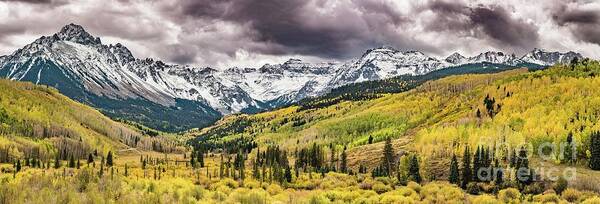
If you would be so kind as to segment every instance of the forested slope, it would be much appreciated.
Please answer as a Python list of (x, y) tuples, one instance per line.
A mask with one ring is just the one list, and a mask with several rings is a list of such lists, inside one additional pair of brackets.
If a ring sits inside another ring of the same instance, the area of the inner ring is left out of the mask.
[(0, 162), (10, 162), (16, 159), (35, 158), (43, 160), (55, 159), (55, 155), (65, 160), (72, 156), (76, 158), (86, 158), (89, 153), (95, 152), (104, 154), (108, 151), (114, 151), (123, 149), (134, 148), (145, 150), (153, 150), (172, 151), (175, 145), (162, 137), (151, 137), (143, 133), (139, 129), (132, 126), (113, 121), (96, 110), (76, 102), (62, 95), (55, 89), (28, 83), (5, 80), (0, 80)]
[[(597, 123), (600, 116), (600, 78), (600, 66), (597, 61), (584, 60), (571, 65), (558, 65), (545, 70), (530, 72), (522, 69), (493, 74), (451, 76), (439, 80), (427, 82), (413, 90), (397, 94), (389, 94), (377, 99), (340, 103), (320, 108), (303, 110), (296, 106), (254, 115), (239, 115), (226, 118), (213, 127), (188, 133), (198, 137), (190, 142), (217, 145), (227, 143), (226, 147), (233, 147), (237, 144), (257, 143), (257, 145), (279, 145), (292, 151), (315, 144), (333, 146), (338, 154), (345, 145), (349, 150), (349, 165), (356, 169), (362, 163), (373, 169), (382, 157), (383, 141), (388, 137), (394, 138), (395, 147), (404, 152), (413, 152), (419, 154), (421, 163), (436, 163), (441, 161), (447, 165), (452, 154), (461, 155), (466, 146), (470, 146), (472, 150), (481, 145), (487, 148), (494, 148), (495, 158), (506, 161), (514, 149), (494, 145), (503, 143), (515, 148), (523, 144), (532, 144), (534, 153), (542, 142), (557, 144), (566, 141), (569, 134), (576, 146), (576, 165), (585, 167), (590, 154), (590, 134), (600, 129)], [(562, 155), (554, 154), (554, 164), (566, 163)], [(425, 174), (435, 174), (436, 165), (426, 165)]]

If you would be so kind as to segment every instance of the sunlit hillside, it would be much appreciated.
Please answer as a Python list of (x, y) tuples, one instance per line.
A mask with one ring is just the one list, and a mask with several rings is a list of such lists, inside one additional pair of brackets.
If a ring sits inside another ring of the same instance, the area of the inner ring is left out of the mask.
[[(260, 146), (278, 145), (289, 151), (293, 151), (316, 144), (328, 147), (333, 144), (338, 154), (344, 147), (348, 148), (348, 164), (356, 170), (363, 164), (370, 169), (375, 168), (382, 158), (383, 142), (387, 137), (393, 138), (394, 147), (400, 149), (400, 154), (413, 153), (420, 155), (420, 162), (427, 167), (423, 170), (429, 178), (447, 178), (449, 159), (454, 154), (461, 156), (466, 144), (473, 150), (479, 146), (493, 149), (495, 158), (501, 161), (507, 161), (515, 149), (524, 144), (532, 145), (534, 153), (545, 141), (558, 146), (566, 141), (570, 133), (576, 146), (574, 166), (587, 169), (587, 159), (590, 155), (590, 134), (600, 129), (597, 124), (600, 104), (599, 81), (600, 65), (595, 61), (586, 61), (573, 65), (559, 65), (546, 70), (531, 72), (516, 70), (495, 74), (450, 76), (440, 80), (428, 82), (408, 92), (387, 95), (377, 99), (352, 102), (342, 102), (328, 107), (302, 110), (295, 106), (255, 115), (238, 115), (225, 118), (214, 126), (200, 131), (193, 131), (187, 134), (198, 137), (190, 143), (204, 143), (216, 146), (234, 147), (237, 141), (254, 141)], [(564, 167), (565, 159), (558, 152), (548, 152), (549, 159), (542, 161), (534, 157), (537, 165), (556, 165)], [(599, 190), (595, 187), (583, 184), (585, 188)]]
[(0, 80), (0, 151), (3, 152), (0, 161), (5, 162), (12, 162), (16, 159), (33, 158), (46, 161), (54, 159), (56, 155), (65, 160), (71, 157), (84, 159), (92, 152), (104, 154), (109, 151), (119, 151), (134, 148), (140, 150), (157, 150), (157, 146), (161, 146), (161, 150), (173, 151), (175, 147), (174, 142), (168, 142), (162, 136), (151, 137), (132, 125), (128, 125), (113, 121), (94, 109), (76, 102), (60, 94), (57, 90), (43, 86), (39, 86), (29, 83)]

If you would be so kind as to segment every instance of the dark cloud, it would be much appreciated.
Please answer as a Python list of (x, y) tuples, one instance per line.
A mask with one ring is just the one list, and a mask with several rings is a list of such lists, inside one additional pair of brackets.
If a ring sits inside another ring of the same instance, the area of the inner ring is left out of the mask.
[(469, 7), (459, 2), (435, 1), (431, 1), (427, 8), (437, 16), (425, 27), (431, 31), (449, 31), (461, 33), (465, 35), (474, 35), (474, 37), (488, 37), (498, 46), (506, 48), (515, 48), (525, 50), (530, 49), (538, 45), (539, 36), (535, 25), (527, 23), (522, 19), (513, 18), (507, 10), (502, 7), (494, 5), (487, 6), (479, 5), (473, 7)]
[[(51, 35), (67, 23), (80, 24), (93, 35), (100, 37), (106, 43), (120, 42), (131, 49), (137, 57), (155, 57), (171, 62), (204, 66), (258, 66), (263, 62), (275, 63), (290, 57), (308, 58), (314, 61), (325, 60), (343, 60), (359, 56), (367, 49), (387, 44), (401, 50), (417, 50), (440, 57), (455, 51), (470, 55), (489, 50), (522, 53), (536, 47), (586, 52), (599, 57), (600, 52), (594, 50), (600, 42), (600, 12), (588, 8), (599, 8), (600, 4), (592, 1), (558, 0), (547, 0), (526, 4), (518, 0), (491, 1), (485, 0), (434, 0), (420, 1), (398, 0), (178, 0), (91, 0), (83, 1), (61, 0), (0, 0), (0, 54), (10, 53), (42, 35)], [(245, 65), (236, 62), (241, 60)]]
[(331, 2), (320, 0), (190, 0), (178, 5), (170, 5), (163, 10), (171, 16), (179, 20), (201, 19), (206, 20), (222, 20), (248, 26), (254, 35), (252, 40), (270, 44), (270, 50), (260, 46), (260, 52), (264, 54), (278, 55), (291, 54), (311, 55), (332, 58), (345, 58), (357, 55), (356, 49), (362, 51), (368, 48), (382, 44), (401, 43), (391, 45), (407, 49), (429, 48), (425, 45), (420, 45), (421, 42), (404, 40), (405, 36), (398, 34), (393, 37), (400, 39), (377, 39), (382, 35), (377, 32), (388, 32), (402, 26), (404, 22), (409, 21), (400, 12), (391, 5), (390, 1), (348, 1), (332, 7)]
[(564, 27), (568, 27), (576, 38), (582, 41), (598, 44), (600, 45), (600, 10), (586, 10), (582, 8), (578, 7), (572, 8), (568, 8), (564, 5), (554, 11), (552, 15), (553, 20), (559, 25)]
[(189, 45), (173, 44), (165, 47), (166, 53), (166, 59), (172, 62), (174, 62), (178, 64), (190, 64), (195, 62), (195, 58), (198, 54), (198, 50), (196, 50), (196, 47)]
[(489, 36), (501, 43), (505, 43), (512, 46), (522, 47), (528, 49), (530, 49), (537, 46), (538, 38), (539, 38), (536, 26), (525, 22), (519, 19), (512, 19), (508, 13), (504, 8), (496, 6), (488, 8), (484, 7), (472, 8), (469, 16), (473, 25), (478, 26)]

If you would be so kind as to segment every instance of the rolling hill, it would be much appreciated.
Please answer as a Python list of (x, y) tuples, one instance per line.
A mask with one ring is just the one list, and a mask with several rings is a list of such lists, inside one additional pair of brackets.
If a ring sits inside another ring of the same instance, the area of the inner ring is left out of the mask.
[(34, 158), (45, 160), (53, 159), (56, 154), (65, 160), (71, 156), (78, 158), (86, 158), (89, 153), (96, 152), (105, 153), (110, 150), (115, 151), (136, 149), (140, 150), (174, 151), (175, 143), (155, 134), (151, 137), (147, 134), (149, 129), (137, 128), (132, 125), (116, 122), (103, 115), (97, 110), (74, 101), (59, 93), (56, 89), (27, 82), (18, 82), (7, 80), (0, 80), (0, 150), (1, 154), (0, 161), (5, 162), (11, 162), (15, 159)]

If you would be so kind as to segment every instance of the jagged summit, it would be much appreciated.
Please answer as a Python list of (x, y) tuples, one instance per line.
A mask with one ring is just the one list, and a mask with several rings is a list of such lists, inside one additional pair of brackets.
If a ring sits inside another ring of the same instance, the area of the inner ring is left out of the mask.
[(445, 59), (446, 62), (453, 64), (464, 64), (467, 60), (467, 58), (457, 52), (454, 52), (454, 53), (450, 55), (446, 58)]
[(99, 37), (95, 37), (90, 34), (80, 25), (74, 24), (72, 23), (65, 26), (57, 33), (54, 35), (60, 40), (69, 41), (78, 43), (83, 44), (101, 44), (101, 41)]

